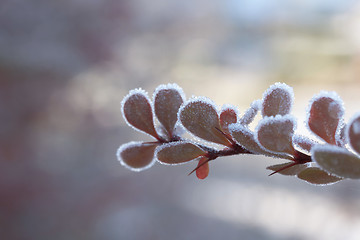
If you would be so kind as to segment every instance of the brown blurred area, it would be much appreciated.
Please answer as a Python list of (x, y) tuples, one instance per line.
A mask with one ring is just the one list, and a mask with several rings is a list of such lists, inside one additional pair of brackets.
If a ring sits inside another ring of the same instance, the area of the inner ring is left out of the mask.
[(47, 1), (1, 0), (0, 6), (0, 239), (18, 240), (27, 239), (241, 239), (358, 239), (360, 226), (359, 182), (349, 180), (332, 186), (322, 187), (311, 186), (294, 178), (279, 176), (267, 177), (265, 166), (279, 162), (274, 159), (238, 156), (216, 160), (210, 167), (210, 175), (207, 180), (199, 181), (186, 174), (193, 169), (191, 164), (174, 167), (156, 165), (147, 171), (135, 173), (123, 168), (116, 159), (115, 153), (120, 144), (135, 140), (150, 140), (146, 135), (134, 131), (125, 124), (120, 112), (120, 102), (130, 89), (141, 87), (151, 93), (157, 85), (170, 82), (179, 83), (189, 98), (192, 94), (208, 96), (219, 104), (230, 103), (238, 106), (241, 112), (273, 82), (282, 81), (294, 87), (296, 99), (295, 114), (300, 120), (304, 115), (308, 99), (321, 90), (336, 90), (344, 100), (349, 116), (359, 110), (360, 22), (360, 5), (355, 1), (286, 1), (248, 0), (204, 1), (86, 0)]

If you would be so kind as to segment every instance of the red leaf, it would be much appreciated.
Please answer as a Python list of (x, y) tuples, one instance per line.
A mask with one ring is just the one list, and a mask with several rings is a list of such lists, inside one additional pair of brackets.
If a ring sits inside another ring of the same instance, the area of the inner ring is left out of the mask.
[(151, 105), (149, 100), (146, 94), (143, 90), (136, 89), (131, 91), (122, 101), (122, 109), (124, 117), (129, 125), (134, 127), (137, 129), (149, 134), (153, 136), (157, 139), (160, 139), (155, 129), (153, 119), (153, 115)]
[(208, 100), (204, 98), (201, 99), (197, 98), (189, 102), (179, 110), (180, 119), (184, 127), (189, 131), (196, 136), (208, 141), (228, 146), (231, 146), (231, 144), (228, 140), (219, 130), (221, 128), (218, 114), (214, 105)]
[(230, 134), (228, 127), (230, 124), (238, 122), (237, 121), (237, 112), (235, 108), (231, 106), (228, 106), (221, 111), (220, 116), (220, 122), (221, 128), (224, 133)]
[(348, 140), (350, 144), (351, 147), (359, 154), (360, 154), (360, 113), (359, 113), (353, 117), (350, 121), (348, 125)]
[(292, 106), (294, 97), (292, 88), (285, 84), (281, 83), (277, 83), (273, 85), (264, 93), (263, 99), (262, 110), (262, 115), (264, 116), (268, 116), (285, 115), (290, 113)]
[(134, 171), (140, 171), (146, 169), (150, 167), (154, 164), (155, 160), (154, 159), (154, 153), (155, 149), (158, 145), (154, 143), (136, 142), (130, 142), (126, 144), (124, 144), (118, 149), (117, 154), (118, 159), (122, 165)]
[(198, 165), (198, 167), (196, 171), (196, 175), (198, 179), (204, 179), (208, 176), (209, 172), (209, 167), (208, 158), (204, 157), (201, 157), (199, 160), (197, 167)]
[(181, 88), (174, 84), (169, 84), (167, 85), (161, 85), (155, 90), (154, 97), (154, 107), (155, 113), (159, 121), (165, 128), (170, 138), (172, 137), (173, 133), (174, 127), (177, 121), (177, 114), (180, 107), (183, 102), (182, 92)]
[(159, 148), (157, 152), (157, 158), (159, 162), (166, 164), (174, 164), (185, 163), (190, 161), (202, 155), (206, 154), (206, 151), (203, 150), (197, 146), (191, 143), (187, 142), (174, 142), (172, 143), (166, 144)]
[(344, 112), (342, 102), (338, 96), (334, 93), (323, 92), (313, 98), (310, 109), (308, 119), (308, 125), (311, 131), (313, 132), (328, 143), (336, 145), (336, 132), (338, 128), (339, 124), (342, 119)]

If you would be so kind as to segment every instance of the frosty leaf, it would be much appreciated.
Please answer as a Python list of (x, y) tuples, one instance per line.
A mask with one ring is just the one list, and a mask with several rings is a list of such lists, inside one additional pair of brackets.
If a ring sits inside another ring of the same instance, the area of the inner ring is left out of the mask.
[(197, 98), (190, 101), (179, 110), (179, 118), (184, 127), (189, 131), (196, 136), (208, 141), (224, 145), (230, 146), (231, 144), (223, 134), (218, 130), (221, 129), (220, 124), (219, 117), (215, 107), (208, 99), (204, 98)]
[(342, 180), (342, 178), (332, 175), (321, 169), (316, 167), (309, 167), (298, 173), (297, 177), (308, 182), (309, 183), (317, 185), (326, 185), (335, 183), (341, 180)]
[(240, 124), (231, 124), (229, 127), (230, 132), (232, 136), (236, 141), (236, 142), (242, 146), (246, 149), (254, 153), (263, 153), (264, 151), (258, 144), (254, 138), (253, 133), (251, 130), (244, 126)]
[(254, 136), (254, 133), (248, 128), (238, 123), (236, 124), (231, 124), (229, 127), (230, 132), (235, 141), (246, 149), (253, 153), (260, 154), (262, 154), (266, 156), (279, 157), (279, 158), (292, 159), (292, 158), (287, 155), (279, 153), (276, 153), (270, 152), (262, 148), (256, 140)]
[(295, 150), (292, 143), (292, 138), (294, 131), (295, 125), (295, 121), (293, 117), (289, 115), (284, 116), (278, 115), (275, 117), (266, 117), (260, 121), (257, 127), (257, 131), (256, 133), (258, 142), (266, 149), (273, 152), (282, 153), (286, 153), (292, 155), (294, 154)]
[(360, 179), (360, 158), (343, 148), (337, 146), (331, 145), (315, 145), (312, 150), (312, 157), (315, 162), (317, 162), (320, 167), (328, 172), (341, 177), (355, 179)]
[(350, 121), (348, 125), (348, 131), (347, 129), (348, 136), (348, 140), (350, 144), (351, 147), (359, 154), (360, 154), (360, 113), (359, 113), (353, 117)]
[(293, 144), (294, 144), (303, 150), (310, 152), (312, 147), (318, 143), (315, 141), (305, 136), (301, 135), (294, 135), (293, 138)]
[(155, 149), (158, 145), (154, 143), (136, 142), (129, 142), (129, 143), (121, 145), (117, 152), (117, 157), (121, 164), (130, 169), (134, 171), (141, 171), (150, 167), (154, 164), (155, 160), (154, 159), (154, 153)]
[(159, 121), (165, 128), (170, 138), (172, 136), (175, 124), (177, 121), (177, 113), (183, 101), (182, 93), (182, 89), (175, 84), (169, 84), (167, 85), (161, 85), (155, 90), (154, 95), (154, 107), (155, 113)]
[(264, 93), (263, 99), (262, 110), (262, 115), (264, 116), (268, 116), (285, 115), (290, 113), (292, 107), (294, 96), (292, 88), (285, 84), (281, 83), (277, 83), (273, 85)]
[[(294, 165), (293, 166), (294, 162), (290, 162), (286, 163), (269, 166), (265, 169), (271, 170), (280, 174), (290, 176), (294, 176), (298, 174), (299, 172), (303, 170), (307, 167), (306, 164), (298, 164)], [(290, 167), (287, 167), (288, 166)], [(281, 170), (282, 169), (284, 170)]]
[(344, 112), (343, 105), (341, 100), (336, 93), (332, 92), (322, 92), (313, 98), (310, 105), (310, 109), (308, 115), (308, 125), (311, 131), (313, 132), (328, 143), (335, 145), (336, 143), (336, 137), (335, 135), (340, 122), (341, 123)]
[(137, 129), (147, 133), (153, 136), (158, 139), (159, 138), (154, 126), (152, 109), (148, 98), (146, 94), (143, 90), (137, 89), (132, 91), (122, 100), (122, 110), (124, 117), (129, 125), (133, 126)]
[(249, 125), (254, 119), (261, 105), (261, 104), (260, 100), (255, 100), (257, 101), (252, 102), (249, 109), (245, 112), (243, 116), (240, 120), (239, 122), (243, 125)]
[(198, 166), (197, 164), (198, 169), (196, 171), (196, 175), (198, 178), (199, 179), (204, 179), (208, 176), (209, 172), (209, 167), (208, 158), (206, 157), (202, 157), (199, 159)]
[(193, 144), (188, 142), (172, 142), (174, 143), (169, 143), (164, 145), (158, 149), (157, 154), (157, 158), (159, 162), (166, 164), (174, 164), (185, 163), (205, 154), (206, 154), (206, 152), (200, 148)]
[(231, 106), (227, 106), (223, 108), (220, 114), (220, 122), (221, 128), (225, 134), (226, 133), (229, 134), (229, 131), (228, 126), (233, 123), (236, 123), (237, 121), (237, 111), (235, 107)]

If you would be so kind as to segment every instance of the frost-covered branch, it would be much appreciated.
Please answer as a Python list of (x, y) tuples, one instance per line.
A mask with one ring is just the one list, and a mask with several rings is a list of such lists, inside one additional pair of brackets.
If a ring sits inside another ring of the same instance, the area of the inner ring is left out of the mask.
[[(307, 114), (307, 127), (319, 139), (315, 141), (304, 135), (295, 134), (297, 120), (291, 113), (294, 100), (293, 89), (284, 83), (276, 83), (266, 90), (261, 100), (255, 100), (242, 116), (234, 105), (224, 105), (220, 111), (210, 99), (203, 97), (196, 97), (186, 100), (182, 89), (176, 84), (161, 85), (154, 91), (152, 102), (146, 92), (140, 89), (131, 90), (122, 102), (122, 112), (125, 120), (132, 127), (153, 137), (156, 141), (150, 142), (132, 142), (121, 145), (117, 153), (118, 158), (122, 165), (134, 171), (141, 171), (150, 167), (156, 162), (169, 165), (176, 165), (198, 160), (198, 164), (194, 171), (199, 179), (205, 179), (209, 173), (209, 161), (225, 156), (244, 154), (253, 154), (285, 159), (286, 163), (270, 166), (266, 168), (276, 173), (295, 176), (310, 183), (320, 185), (334, 183), (346, 178), (360, 179), (360, 113), (355, 115), (345, 127), (343, 118), (344, 114), (343, 102), (335, 92), (322, 92), (314, 97), (310, 102)], [(255, 117), (260, 112), (262, 118), (254, 129), (249, 128)], [(182, 136), (185, 131), (192, 135), (194, 139), (187, 139)], [(155, 117), (159, 124), (155, 125)]]

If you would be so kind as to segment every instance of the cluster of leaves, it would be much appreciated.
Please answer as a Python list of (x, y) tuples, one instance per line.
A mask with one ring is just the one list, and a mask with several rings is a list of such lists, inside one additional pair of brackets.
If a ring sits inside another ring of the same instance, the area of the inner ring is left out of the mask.
[[(151, 142), (131, 142), (124, 144), (118, 149), (117, 156), (122, 165), (132, 170), (139, 171), (149, 168), (157, 161), (163, 164), (175, 165), (198, 160), (197, 166), (191, 173), (195, 171), (198, 178), (203, 179), (209, 175), (209, 162), (219, 157), (240, 154), (252, 154), (263, 155), (288, 160), (284, 163), (267, 167), (275, 173), (294, 176), (313, 184), (322, 185), (334, 183), (346, 178), (360, 179), (360, 114), (356, 114), (346, 125), (343, 120), (344, 112), (343, 102), (335, 92), (323, 92), (314, 96), (309, 105), (306, 123), (310, 131), (316, 136), (317, 140), (295, 133), (297, 121), (291, 113), (294, 97), (292, 88), (282, 83), (276, 83), (266, 90), (261, 100), (257, 100), (252, 103), (247, 111), (241, 116), (235, 106), (225, 104), (220, 111), (212, 101), (204, 97), (194, 97), (186, 101), (182, 89), (176, 84), (161, 85), (154, 91), (152, 103), (146, 92), (140, 89), (133, 90), (122, 100), (122, 112), (127, 123), (136, 129), (148, 134), (155, 139)], [(261, 114), (261, 119), (253, 130), (249, 126), (257, 114)], [(192, 135), (195, 140), (186, 139), (181, 136), (186, 131)]]

